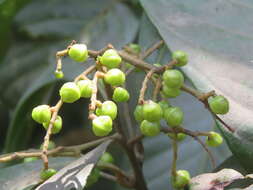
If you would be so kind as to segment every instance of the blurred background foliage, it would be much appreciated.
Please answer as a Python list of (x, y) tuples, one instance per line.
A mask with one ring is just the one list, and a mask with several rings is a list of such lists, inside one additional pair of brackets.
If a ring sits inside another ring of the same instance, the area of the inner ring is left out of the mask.
[[(246, 95), (251, 93), (252, 82), (244, 83), (249, 89), (245, 91), (245, 86), (234, 85), (246, 78), (236, 78), (233, 74), (236, 69), (240, 68), (252, 70), (252, 66), (243, 62), (241, 58), (244, 54), (240, 52), (245, 49), (243, 45), (252, 50), (252, 39), (246, 42), (250, 30), (245, 26), (242, 31), (230, 32), (239, 25), (223, 22), (221, 18), (234, 17), (238, 22), (243, 19), (229, 10), (243, 6), (249, 9), (253, 7), (252, 3), (245, 1), (243, 5), (230, 3), (221, 3), (216, 0), (212, 2), (205, 2), (200, 0), (196, 2), (165, 0), (154, 1), (142, 0), (124, 0), (120, 1), (112, 0), (32, 0), (1, 0), (0, 5), (0, 130), (0, 149), (4, 153), (39, 147), (43, 140), (45, 133), (44, 129), (34, 122), (30, 117), (32, 108), (36, 105), (44, 103), (54, 105), (59, 97), (58, 90), (64, 81), (70, 81), (83, 70), (93, 63), (91, 60), (83, 64), (73, 62), (66, 57), (63, 62), (63, 69), (65, 76), (63, 80), (55, 79), (53, 74), (55, 69), (55, 54), (57, 50), (63, 49), (73, 40), (86, 43), (89, 49), (99, 49), (110, 43), (118, 49), (129, 43), (139, 43), (143, 51), (162, 38), (166, 41), (166, 45), (145, 60), (151, 63), (166, 64), (170, 59), (170, 50), (176, 48), (185, 50), (191, 54), (191, 65), (184, 69), (187, 79), (186, 83), (196, 87), (201, 90), (214, 89), (227, 95), (229, 89), (224, 85), (218, 85), (215, 79), (215, 71), (212, 66), (214, 60), (218, 62), (222, 71), (218, 75), (225, 73), (225, 68), (233, 57), (241, 66), (234, 64), (228, 75), (229, 83), (237, 95), (241, 88)], [(162, 134), (157, 137), (144, 139), (145, 155), (144, 173), (150, 189), (158, 189), (169, 188), (169, 171), (171, 159), (171, 147), (169, 138)], [(53, 136), (53, 140), (59, 145), (73, 145), (83, 143), (95, 138), (92, 134), (90, 128), (90, 123), (87, 119), (88, 100), (81, 100), (73, 104), (66, 104), (60, 112), (64, 122), (63, 129), (60, 134)], [(185, 114), (184, 126), (190, 129), (203, 131), (216, 130), (216, 123), (203, 105), (188, 94), (183, 93), (178, 98), (170, 100), (173, 105), (181, 106)], [(178, 169), (188, 169), (193, 176), (212, 170), (208, 157), (200, 145), (189, 137), (180, 144), (179, 151)], [(12, 187), (6, 182), (15, 180), (16, 185), (24, 182), (30, 172), (38, 172), (42, 161), (36, 161), (28, 164), (20, 164), (9, 167), (5, 164), (0, 165), (6, 169), (0, 169), (0, 184), (5, 183), (7, 189)], [(229, 143), (233, 153), (239, 158), (245, 154), (249, 161), (251, 153), (248, 148), (251, 142), (246, 147), (238, 143), (251, 128), (251, 121), (249, 121), (248, 128), (234, 136), (221, 129), (228, 142), (233, 138), (233, 144)], [(131, 93), (131, 99), (129, 103), (131, 115), (137, 101), (138, 89), (144, 76), (142, 72), (134, 72), (127, 80), (127, 86)], [(117, 145), (112, 145), (109, 149), (116, 159), (116, 163), (126, 170), (130, 170), (127, 159)], [(225, 143), (220, 147), (212, 150), (218, 164), (231, 155)], [(111, 189), (124, 189), (108, 181), (102, 180), (90, 189), (98, 189), (105, 186)], [(209, 6), (207, 14), (213, 15), (213, 10), (223, 10), (222, 15), (216, 15), (218, 21), (214, 27), (214, 22), (211, 17), (204, 17), (202, 8)], [(54, 158), (51, 165), (60, 168), (73, 159), (60, 159)], [(230, 94), (233, 104), (238, 104), (244, 108), (246, 103)], [(244, 117), (231, 118), (227, 120), (236, 126)], [(202, 67), (196, 63), (206, 62), (210, 64)], [(249, 18), (253, 14), (245, 11), (245, 18)], [(227, 82), (224, 77), (216, 79)], [(234, 151), (239, 147), (243, 147), (238, 152)], [(221, 28), (230, 34), (222, 33)], [(229, 39), (231, 44), (227, 42), (225, 37)], [(243, 109), (243, 113), (251, 114)], [(139, 126), (132, 120), (133, 125)], [(219, 37), (224, 35), (223, 41)], [(248, 24), (253, 22), (247, 19)], [(251, 95), (248, 100), (253, 100)], [(233, 47), (236, 43), (239, 47)], [(210, 75), (207, 71), (212, 71)], [(236, 144), (236, 149), (232, 148)]]

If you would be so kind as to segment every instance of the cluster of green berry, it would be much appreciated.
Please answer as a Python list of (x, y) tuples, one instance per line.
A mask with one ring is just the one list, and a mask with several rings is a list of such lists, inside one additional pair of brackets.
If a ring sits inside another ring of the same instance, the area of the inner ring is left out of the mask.
[[(98, 78), (102, 80), (105, 85), (110, 85), (113, 90), (112, 99), (101, 102), (96, 99), (96, 80), (90, 80), (87, 76), (83, 76), (78, 80), (74, 82), (67, 82), (60, 87), (59, 94), (62, 102), (67, 103), (72, 103), (82, 98), (91, 98), (91, 103), (95, 104), (94, 110), (89, 107), (92, 123), (92, 130), (95, 135), (100, 137), (109, 135), (113, 129), (113, 120), (116, 119), (118, 112), (116, 103), (129, 101), (130, 96), (127, 90), (122, 87), (126, 79), (124, 72), (120, 69), (121, 65), (122, 59), (116, 50), (112, 49), (107, 49), (102, 55), (97, 57), (97, 61), (96, 66), (99, 73)], [(140, 131), (145, 136), (155, 136), (159, 134), (161, 130), (160, 121), (164, 120), (172, 129), (181, 128), (184, 118), (184, 114), (181, 107), (173, 106), (168, 102), (168, 98), (175, 98), (179, 96), (184, 82), (184, 75), (177, 69), (167, 69), (162, 74), (162, 87), (160, 91), (162, 100), (156, 102), (152, 100), (141, 101), (136, 107), (134, 113), (134, 118), (140, 125)], [(52, 121), (52, 113), (54, 109), (47, 105), (39, 105), (32, 110), (32, 118), (39, 123), (47, 130), (49, 126), (50, 122), (53, 122), (52, 133), (56, 134), (62, 129), (62, 119), (59, 115)], [(213, 113), (218, 114), (226, 114), (229, 110), (229, 103), (225, 97), (220, 96), (213, 96), (208, 98), (208, 105)], [(78, 62), (83, 62), (88, 59), (89, 53), (85, 44), (73, 44), (68, 49), (68, 54), (71, 59)], [(177, 170), (176, 176), (172, 176), (172, 183), (174, 188), (178, 189), (182, 188), (189, 183), (190, 175), (188, 171), (184, 170)], [(172, 53), (172, 58), (178, 68), (186, 65), (188, 61), (188, 57), (186, 53), (182, 51), (176, 51)], [(220, 134), (212, 131), (207, 134), (206, 145), (214, 147), (219, 146), (223, 140)], [(96, 167), (89, 176), (87, 185), (94, 183), (98, 180), (100, 171)], [(186, 138), (186, 133), (180, 133), (174, 132), (167, 135), (175, 141), (181, 141)], [(52, 169), (42, 171), (41, 179), (45, 179), (49, 176), (53, 175), (56, 171)], [(107, 160), (114, 160), (106, 152), (102, 157), (100, 161)], [(132, 48), (135, 53), (139, 54), (140, 50), (137, 46), (132, 44)], [(63, 74), (60, 70), (55, 73), (57, 78), (62, 78)]]
[[(168, 125), (173, 128), (181, 127), (184, 118), (184, 114), (181, 108), (175, 106), (171, 106), (167, 99), (168, 98), (174, 98), (180, 95), (182, 85), (184, 84), (184, 77), (182, 73), (178, 70), (174, 69), (167, 69), (162, 75), (162, 87), (161, 94), (164, 100), (157, 102), (150, 100), (144, 101), (144, 103), (136, 106), (134, 113), (135, 120), (140, 124), (140, 129), (141, 133), (145, 136), (157, 136), (160, 132), (160, 120), (164, 119)], [(211, 111), (216, 114), (226, 114), (229, 109), (229, 104), (226, 98), (220, 95), (218, 96), (210, 97), (208, 101)], [(177, 170), (176, 176), (172, 176), (172, 183), (175, 189), (179, 189), (185, 186), (190, 180), (190, 175), (188, 171), (184, 170)], [(209, 132), (206, 140), (206, 145), (214, 147), (219, 146), (223, 141), (222, 137), (219, 133), (211, 131)], [(172, 53), (173, 60), (176, 61), (176, 66), (183, 66), (187, 64), (188, 60), (187, 54), (181, 51), (176, 51)], [(173, 139), (178, 141), (182, 141), (186, 137), (186, 133), (168, 133), (168, 136)]]

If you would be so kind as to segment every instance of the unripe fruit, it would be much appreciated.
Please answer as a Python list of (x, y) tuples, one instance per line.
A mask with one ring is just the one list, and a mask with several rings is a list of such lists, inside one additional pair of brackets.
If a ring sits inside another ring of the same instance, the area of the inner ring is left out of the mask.
[(87, 46), (84, 44), (75, 44), (73, 45), (72, 45), (68, 52), (68, 54), (70, 57), (72, 59), (77, 62), (82, 62), (86, 61), (88, 57), (88, 53)]
[[(55, 148), (56, 146), (56, 145), (53, 141), (49, 141), (48, 148), (48, 150), (51, 150)], [(41, 151), (43, 148), (43, 144), (45, 143), (42, 143), (40, 147)]]
[(36, 107), (32, 110), (32, 116), (33, 120), (34, 120), (39, 123), (49, 122), (51, 118), (51, 111), (49, 106), (47, 105), (40, 105)]
[(134, 111), (134, 117), (137, 122), (140, 122), (144, 120), (143, 117), (143, 105), (137, 105)]
[(87, 79), (88, 80), (81, 80), (77, 82), (77, 86), (79, 87), (80, 91), (80, 96), (84, 98), (88, 98), (91, 97), (92, 93), (92, 81), (91, 81)]
[(183, 123), (183, 117), (184, 115), (182, 111), (179, 107), (171, 107), (167, 109), (166, 108), (164, 115), (165, 115), (165, 119), (170, 126), (172, 127), (176, 127)]
[[(59, 116), (57, 116), (56, 120), (54, 122), (52, 129), (52, 134), (56, 134), (59, 133), (62, 128), (62, 118)], [(49, 126), (50, 122), (46, 122), (48, 123), (43, 123), (44, 128), (47, 130)]]
[(141, 133), (146, 136), (155, 136), (159, 134), (160, 132), (160, 124), (157, 122), (150, 122), (146, 120), (143, 120), (140, 126)]
[(137, 44), (132, 43), (128, 45), (129, 47), (129, 49), (130, 47), (132, 51), (137, 54), (141, 53), (141, 46)]
[(116, 89), (115, 87), (112, 98), (115, 102), (125, 102), (129, 100), (130, 96), (127, 90), (121, 87), (117, 87)]
[(178, 134), (172, 133), (168, 133), (168, 135), (169, 137), (178, 141), (181, 141), (185, 139), (186, 138), (186, 134), (182, 133), (176, 133)]
[(179, 88), (183, 85), (184, 81), (184, 77), (182, 73), (180, 71), (173, 69), (169, 70), (166, 70), (163, 74), (162, 79), (163, 77), (163, 80), (168, 87), (175, 88)]
[(114, 68), (116, 69), (112, 69), (107, 72), (104, 77), (105, 82), (113, 86), (115, 86), (122, 85), (125, 81), (125, 75), (120, 69)]
[(114, 159), (112, 155), (108, 152), (104, 152), (104, 153), (101, 157), (99, 161), (99, 163), (109, 163), (113, 164), (114, 163)]
[(162, 109), (163, 110), (165, 111), (167, 108), (171, 107), (169, 103), (167, 102), (169, 101), (161, 100), (163, 101), (159, 101), (158, 103)]
[(100, 170), (97, 168), (93, 168), (93, 169), (87, 179), (86, 186), (87, 187), (91, 186), (92, 185), (97, 182), (100, 176)]
[(172, 54), (172, 59), (177, 61), (178, 63), (177, 62), (176, 66), (183, 66), (187, 64), (188, 62), (188, 56), (185, 52), (178, 50), (179, 51), (174, 51)]
[(181, 90), (178, 88), (173, 88), (166, 86), (168, 85), (163, 85), (162, 91), (163, 95), (167, 98), (174, 98), (180, 95), (181, 94)]
[(72, 103), (79, 99), (81, 95), (79, 87), (73, 82), (68, 82), (64, 84), (61, 88), (59, 92), (60, 96), (61, 96), (61, 100), (66, 103)]
[(161, 119), (163, 115), (163, 111), (159, 104), (156, 103), (150, 100), (146, 102), (143, 106), (143, 119), (147, 120), (151, 122), (155, 122), (160, 120)]
[(61, 71), (56, 70), (55, 73), (54, 73), (56, 78), (60, 79), (64, 77), (64, 73)]
[(218, 133), (216, 132), (212, 132), (214, 131), (210, 132), (210, 136), (207, 137), (206, 143), (207, 145), (212, 147), (216, 147), (222, 144), (223, 140), (222, 136)]
[(42, 171), (41, 170), (40, 177), (42, 180), (46, 180), (58, 172), (54, 169), (50, 168)]
[(26, 163), (38, 160), (38, 157), (26, 157), (28, 158), (24, 158), (23, 162)]
[(101, 107), (100, 107), (96, 109), (96, 113), (98, 116), (107, 115), (105, 116), (110, 116), (113, 121), (116, 118), (117, 114), (117, 106), (114, 102), (110, 101), (106, 101), (102, 103)]
[(97, 118), (93, 119), (92, 123), (92, 127), (93, 133), (97, 136), (105, 136), (109, 134), (112, 130), (112, 119), (108, 116), (98, 116)]
[(228, 113), (229, 109), (229, 103), (228, 101), (224, 96), (218, 95), (219, 96), (211, 97), (208, 102), (211, 110), (212, 110), (213, 113), (218, 114), (224, 114)]
[(182, 188), (190, 182), (190, 177), (191, 179), (189, 172), (185, 170), (179, 170), (176, 172), (176, 176), (172, 176), (172, 184), (174, 188)]
[(99, 58), (100, 63), (103, 65), (104, 65), (109, 68), (114, 68), (119, 67), (120, 64), (122, 60), (120, 56), (118, 54), (116, 50), (112, 49), (109, 49), (105, 51), (103, 55)]

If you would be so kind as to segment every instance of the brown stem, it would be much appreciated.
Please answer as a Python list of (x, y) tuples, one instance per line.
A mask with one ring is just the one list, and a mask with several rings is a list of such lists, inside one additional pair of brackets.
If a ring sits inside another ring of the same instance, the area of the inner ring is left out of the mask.
[(156, 81), (154, 91), (153, 89), (153, 93), (152, 97), (153, 101), (155, 101), (156, 102), (158, 94), (159, 94), (162, 84), (161, 78), (159, 77)]
[(74, 82), (76, 82), (83, 78), (86, 78), (86, 74), (87, 75), (93, 72), (94, 70), (95, 72), (96, 67), (97, 66), (93, 65), (89, 67), (83, 72), (74, 79)]
[(149, 48), (142, 54), (141, 59), (144, 59), (150, 55), (156, 50), (160, 48), (164, 43), (164, 42), (165, 41), (162, 40), (158, 41), (158, 42), (154, 44)]
[(177, 141), (176, 139), (172, 139), (172, 143), (173, 155), (172, 164), (171, 171), (171, 175), (175, 177), (177, 177), (176, 166), (177, 158), (178, 148)]

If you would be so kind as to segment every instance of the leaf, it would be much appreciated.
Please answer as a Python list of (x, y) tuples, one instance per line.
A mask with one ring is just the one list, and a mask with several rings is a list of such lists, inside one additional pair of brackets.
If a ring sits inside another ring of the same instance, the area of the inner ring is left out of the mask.
[(251, 53), (253, 49), (252, 34), (252, 28), (253, 20), (251, 19), (253, 15), (252, 10), (253, 5), (251, 1), (245, 1), (241, 2), (235, 1), (221, 1), (217, 0), (211, 1), (191, 1), (175, 0), (170, 1), (160, 0), (156, 1), (140, 0), (149, 17), (158, 30), (160, 34), (172, 50), (182, 50), (188, 52), (190, 61), (188, 65), (182, 69), (198, 89), (202, 91), (215, 90), (218, 94), (222, 94), (228, 98), (230, 102), (230, 113), (221, 117), (225, 122), (237, 130), (233, 134), (227, 130), (223, 126), (219, 126), (231, 150), (240, 160), (242, 164), (252, 171), (253, 167), (249, 164), (252, 160), (253, 124), (252, 110), (253, 104), (253, 95), (252, 91), (253, 83), (252, 76), (253, 66), (251, 62), (252, 58)]
[(86, 181), (90, 173), (99, 159), (105, 151), (110, 143), (113, 141), (109, 140), (100, 145), (96, 148), (91, 151), (77, 160), (68, 165), (59, 171), (53, 176), (46, 181), (38, 187), (37, 186), (36, 190), (46, 190), (51, 189), (49, 190), (64, 189), (71, 189), (82, 190), (86, 184)]
[[(19, 164), (9, 167), (1, 169), (0, 172), (0, 178), (1, 190), (19, 190), (27, 187), (28, 186), (33, 186), (39, 183), (40, 179), (39, 174), (43, 166), (41, 160), (37, 160), (32, 162)], [(50, 167), (54, 168), (58, 170), (62, 168), (69, 163), (75, 159), (71, 158), (62, 158), (58, 157), (60, 158), (51, 158), (49, 159)]]
[(231, 169), (224, 169), (216, 173), (208, 173), (202, 174), (191, 179), (190, 184), (190, 190), (223, 190), (223, 189), (234, 181), (239, 179), (243, 179), (244, 177), (243, 175), (235, 170)]
[[(89, 48), (95, 48), (99, 49), (108, 43), (113, 43), (117, 47), (130, 42), (134, 39), (138, 29), (138, 20), (134, 14), (127, 5), (122, 3), (108, 0), (102, 2), (98, 1), (79, 0), (75, 1), (67, 0), (44, 1), (34, 0), (17, 15), (15, 25), (18, 29), (17, 41), (10, 49), (4, 63), (0, 67), (0, 100), (5, 103), (6, 110), (14, 110), (14, 114), (9, 128), (8, 135), (5, 145), (5, 151), (13, 151), (24, 148), (28, 140), (31, 136), (33, 123), (30, 118), (30, 114), (33, 106), (42, 103), (47, 103), (46, 94), (48, 94), (47, 84), (49, 87), (56, 81), (52, 74), (55, 69), (55, 52), (64, 48), (74, 39), (79, 40), (86, 43)], [(64, 79), (71, 80), (89, 65), (88, 63), (83, 66), (79, 64), (75, 64), (68, 59), (63, 59), (63, 70), (65, 75), (72, 74)], [(28, 35), (25, 42), (21, 37), (24, 33)]]

